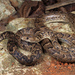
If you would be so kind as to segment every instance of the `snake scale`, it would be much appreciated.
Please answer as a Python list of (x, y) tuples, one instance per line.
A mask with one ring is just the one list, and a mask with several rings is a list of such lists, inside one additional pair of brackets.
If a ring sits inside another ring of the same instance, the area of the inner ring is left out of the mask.
[[(42, 52), (42, 47), (53, 57), (58, 60), (62, 62), (75, 62), (75, 35), (73, 34), (63, 33), (59, 32), (55, 32), (50, 29), (44, 25), (45, 21), (46, 23), (50, 23), (50, 21), (57, 21), (61, 20), (61, 21), (65, 20), (63, 21), (68, 22), (70, 21), (66, 15), (65, 14), (61, 14), (55, 13), (56, 14), (51, 15), (53, 14), (46, 15), (43, 17), (42, 18), (42, 22), (39, 18), (39, 23), (37, 19), (35, 21), (35, 25), (38, 26), (34, 28), (30, 27), (24, 28), (20, 30), (17, 31), (15, 35), (13, 32), (8, 31), (4, 32), (1, 34), (0, 35), (0, 41), (2, 41), (4, 39), (8, 39), (7, 48), (10, 54), (22, 64), (27, 65), (31, 65), (35, 63), (41, 56)], [(21, 53), (18, 49), (18, 47), (22, 48), (23, 49), (31, 52), (32, 54), (27, 56)], [(68, 47), (64, 47), (60, 44), (59, 40), (62, 40), (69, 45)], [(70, 24), (74, 24), (74, 22), (70, 22)], [(46, 38), (48, 38), (47, 40), (43, 40)], [(41, 44), (41, 46), (39, 42), (42, 41)]]

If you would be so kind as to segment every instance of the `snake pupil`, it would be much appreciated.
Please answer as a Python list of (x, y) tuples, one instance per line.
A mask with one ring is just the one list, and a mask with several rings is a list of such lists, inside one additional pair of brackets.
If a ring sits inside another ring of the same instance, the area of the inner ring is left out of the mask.
[(30, 39), (28, 37), (25, 39)]

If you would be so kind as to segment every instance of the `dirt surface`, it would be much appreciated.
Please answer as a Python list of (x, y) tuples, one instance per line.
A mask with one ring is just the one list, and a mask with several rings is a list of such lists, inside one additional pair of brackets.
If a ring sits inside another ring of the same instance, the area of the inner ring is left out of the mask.
[[(71, 63), (62, 63), (57, 61), (52, 58), (52, 60), (51, 63), (50, 63), (51, 65), (49, 66), (46, 65), (46, 64), (44, 64), (44, 68), (42, 68), (42, 75), (75, 75), (75, 64), (71, 64)], [(44, 69), (45, 68), (45, 69)]]

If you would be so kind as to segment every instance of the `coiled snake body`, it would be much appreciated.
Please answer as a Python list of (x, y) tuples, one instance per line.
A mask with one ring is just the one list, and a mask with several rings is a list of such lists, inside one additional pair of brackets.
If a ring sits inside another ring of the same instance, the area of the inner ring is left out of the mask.
[[(22, 40), (20, 35), (21, 35), (24, 36), (24, 34), (19, 31), (17, 31), (21, 34), (16, 34), (18, 33), (14, 34), (13, 32), (7, 31), (3, 33), (0, 35), (0, 41), (4, 39), (8, 39), (7, 48), (10, 54), (22, 64), (27, 65), (32, 65), (41, 57), (42, 49), (39, 43), (34, 43), (28, 42), (24, 40)], [(21, 53), (18, 49), (18, 47), (20, 47), (25, 50), (29, 51), (33, 54), (27, 56)], [(24, 30), (26, 29), (22, 29), (22, 31)], [(29, 31), (29, 28), (28, 29)], [(23, 35), (22, 35), (22, 34), (23, 34)]]
[[(21, 63), (27, 65), (31, 65), (35, 63), (41, 56), (42, 50), (41, 46), (48, 52), (49, 52), (50, 55), (56, 59), (63, 62), (75, 62), (75, 35), (71, 35), (67, 33), (55, 32), (51, 30), (45, 26), (44, 26), (42, 22), (47, 21), (47, 23), (49, 19), (46, 17), (46, 19), (42, 19), (44, 20), (39, 24), (37, 20), (36, 19), (35, 25), (40, 25), (40, 28), (39, 26), (34, 28), (29, 27), (21, 29), (22, 30), (17, 31), (17, 33), (15, 34), (12, 32), (7, 31), (1, 34), (0, 35), (0, 41), (2, 41), (4, 39), (8, 38), (8, 41), (7, 48), (10, 54), (15, 58)], [(18, 46), (25, 50), (30, 51), (32, 54), (29, 56), (24, 55), (18, 50)], [(61, 43), (60, 45), (59, 40), (62, 40), (69, 45), (69, 47), (65, 47), (61, 46)], [(49, 39), (47, 41), (43, 41), (40, 46), (39, 42), (42, 41), (44, 39), (47, 38)], [(51, 17), (52, 18), (51, 20), (55, 18)], [(62, 17), (57, 17), (59, 18), (63, 17), (61, 16)]]

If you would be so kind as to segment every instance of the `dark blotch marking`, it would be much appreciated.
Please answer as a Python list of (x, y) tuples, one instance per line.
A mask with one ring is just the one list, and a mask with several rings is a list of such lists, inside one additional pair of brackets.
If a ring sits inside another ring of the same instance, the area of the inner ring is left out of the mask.
[(65, 55), (63, 53), (63, 58), (65, 58)]
[(58, 42), (61, 46), (62, 42), (60, 39), (57, 39)]
[(60, 51), (58, 51), (54, 49), (53, 50), (54, 52), (60, 54)]
[(66, 54), (68, 61), (72, 60), (72, 57), (69, 53), (67, 56)]
[(35, 33), (38, 31), (40, 31), (40, 29), (38, 28), (34, 30), (34, 34)]
[(35, 54), (39, 54), (39, 50), (35, 50)]

